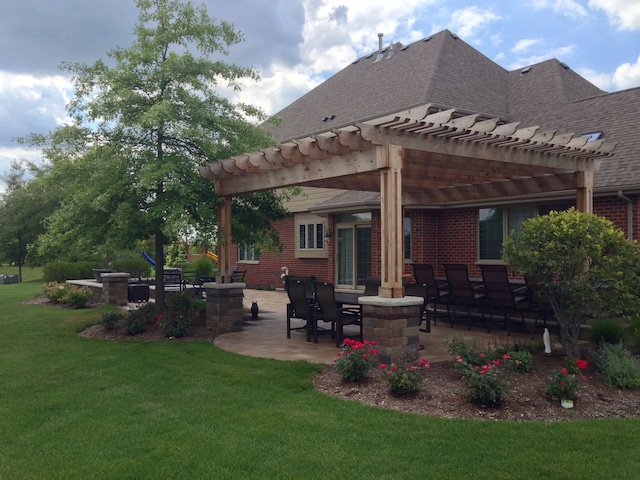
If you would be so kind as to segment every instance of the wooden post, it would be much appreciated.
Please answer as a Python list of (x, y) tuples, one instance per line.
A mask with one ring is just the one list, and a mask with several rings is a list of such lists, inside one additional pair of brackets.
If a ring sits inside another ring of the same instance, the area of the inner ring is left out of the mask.
[(218, 209), (218, 224), (220, 231), (218, 267), (216, 278), (216, 283), (233, 283), (231, 268), (231, 246), (232, 242), (231, 231), (231, 212), (232, 196), (224, 196), (219, 200)]
[(594, 178), (594, 171), (579, 171), (577, 174), (577, 190), (576, 207), (578, 211), (585, 213), (593, 213), (593, 200)]
[(404, 296), (404, 288), (402, 284), (402, 277), (404, 258), (404, 242), (402, 196), (402, 165), (403, 151), (402, 147), (395, 145), (378, 147), (378, 164), (384, 167), (380, 171), (381, 207), (381, 285), (379, 292), (380, 297), (395, 298)]

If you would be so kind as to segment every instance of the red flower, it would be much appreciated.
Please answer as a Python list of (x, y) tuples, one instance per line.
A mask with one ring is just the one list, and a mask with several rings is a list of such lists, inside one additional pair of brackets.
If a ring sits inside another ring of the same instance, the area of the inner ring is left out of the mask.
[(383, 363), (383, 364), (380, 365), (380, 368), (383, 370), (387, 369), (388, 365)]
[(578, 359), (577, 358), (576, 363), (577, 367), (581, 370), (583, 370), (587, 368), (588, 367), (588, 363), (586, 360)]
[(511, 356), (507, 353), (506, 353), (501, 357), (504, 359), (509, 359), (510, 357)]
[(565, 375), (569, 374), (568, 373), (567, 369), (563, 367), (561, 370), (561, 374)]
[(391, 368), (391, 371), (395, 372), (396, 370), (397, 372), (398, 367), (395, 365), (394, 364)]

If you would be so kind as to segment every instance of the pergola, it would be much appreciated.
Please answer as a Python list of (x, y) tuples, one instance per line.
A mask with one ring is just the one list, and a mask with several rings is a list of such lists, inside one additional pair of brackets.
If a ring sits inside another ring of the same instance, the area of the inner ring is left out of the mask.
[(381, 286), (378, 296), (389, 298), (403, 297), (403, 206), (448, 206), (487, 200), (575, 190), (578, 210), (591, 213), (594, 173), (600, 167), (600, 158), (611, 155), (616, 145), (573, 134), (541, 130), (538, 126), (524, 127), (517, 123), (506, 123), (497, 118), (485, 118), (477, 114), (464, 114), (453, 109), (440, 110), (428, 104), (385, 116), (357, 122), (253, 152), (212, 163), (200, 168), (201, 175), (215, 182), (215, 190), (222, 198), (219, 207), (219, 225), (223, 234), (219, 256), (218, 282), (231, 283), (231, 198), (236, 195), (291, 186), (306, 186), (377, 192), (381, 193), (381, 244), (390, 246), (381, 251)]

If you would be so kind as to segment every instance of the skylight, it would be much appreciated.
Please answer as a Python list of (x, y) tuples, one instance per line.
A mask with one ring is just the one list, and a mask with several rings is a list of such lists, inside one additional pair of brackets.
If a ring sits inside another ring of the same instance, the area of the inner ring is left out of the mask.
[(601, 131), (595, 131), (597, 132), (593, 132), (582, 134), (579, 136), (583, 138), (588, 138), (588, 142), (594, 141), (599, 139), (603, 137), (603, 132)]

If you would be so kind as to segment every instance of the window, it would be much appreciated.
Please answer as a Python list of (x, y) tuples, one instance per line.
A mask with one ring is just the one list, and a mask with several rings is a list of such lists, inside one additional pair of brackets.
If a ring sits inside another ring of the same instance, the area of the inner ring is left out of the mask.
[(480, 208), (478, 214), (478, 235), (479, 239), (478, 252), (478, 260), (498, 260), (502, 258), (502, 245), (509, 233), (520, 228), (524, 221), (535, 216), (546, 214), (553, 210), (559, 211), (568, 209), (570, 205), (562, 203), (551, 205), (550, 204), (535, 206), (536, 205), (515, 206), (491, 208)]
[(302, 250), (324, 249), (324, 223), (309, 223), (307, 224), (300, 224), (298, 234), (298, 248)]
[(241, 245), (240, 247), (239, 245), (238, 258), (239, 261), (259, 261), (259, 253), (254, 246), (249, 246)]
[(404, 259), (410, 261), (411, 259), (411, 216), (409, 212), (405, 211), (404, 216)]

